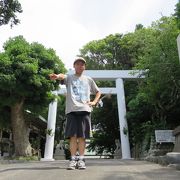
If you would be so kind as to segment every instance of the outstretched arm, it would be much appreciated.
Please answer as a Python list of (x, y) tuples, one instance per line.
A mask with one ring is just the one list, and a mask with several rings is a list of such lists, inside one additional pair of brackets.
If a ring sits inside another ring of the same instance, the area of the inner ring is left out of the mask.
[(64, 80), (65, 79), (65, 75), (63, 74), (53, 74), (55, 73), (49, 75), (49, 76), (51, 80)]

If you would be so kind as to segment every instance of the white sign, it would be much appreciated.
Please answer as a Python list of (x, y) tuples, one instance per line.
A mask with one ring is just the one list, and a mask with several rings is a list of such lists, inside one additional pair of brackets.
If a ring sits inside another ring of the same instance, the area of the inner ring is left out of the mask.
[(167, 142), (165, 143), (169, 142), (173, 142), (174, 144), (175, 140), (175, 136), (173, 136), (173, 130), (155, 130), (155, 134), (156, 142), (161, 143)]

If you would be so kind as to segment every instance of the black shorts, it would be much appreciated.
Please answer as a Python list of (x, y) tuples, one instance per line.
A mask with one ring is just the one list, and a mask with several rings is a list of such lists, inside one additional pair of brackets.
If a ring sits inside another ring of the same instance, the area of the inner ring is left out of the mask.
[(91, 124), (91, 120), (90, 113), (85, 111), (82, 111), (78, 112), (72, 112), (67, 114), (66, 124), (65, 129), (65, 136), (66, 138), (75, 137), (79, 138), (80, 137), (86, 138), (90, 138)]

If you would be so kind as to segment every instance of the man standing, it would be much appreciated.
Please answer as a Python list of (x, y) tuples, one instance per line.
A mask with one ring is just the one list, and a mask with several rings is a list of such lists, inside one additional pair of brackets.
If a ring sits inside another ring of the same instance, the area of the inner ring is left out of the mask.
[[(85, 139), (90, 138), (91, 122), (90, 115), (92, 108), (98, 101), (101, 95), (99, 89), (93, 79), (87, 76), (83, 75), (85, 68), (86, 62), (84, 58), (78, 57), (74, 62), (75, 74), (70, 75), (58, 74), (50, 74), (50, 80), (62, 80), (66, 86), (67, 90), (66, 105), (66, 112), (67, 118), (66, 123), (65, 134), (66, 138), (69, 138), (70, 142), (70, 149), (71, 157), (68, 169), (72, 170), (76, 168), (81, 169), (86, 169), (84, 156), (85, 148), (86, 144)], [(93, 101), (91, 101), (90, 96), (92, 94), (96, 95)], [(79, 155), (79, 158), (76, 157), (77, 151)]]

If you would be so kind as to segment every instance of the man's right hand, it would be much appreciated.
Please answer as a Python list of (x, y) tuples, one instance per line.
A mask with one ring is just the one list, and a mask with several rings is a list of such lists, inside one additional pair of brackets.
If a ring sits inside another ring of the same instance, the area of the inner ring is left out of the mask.
[(57, 80), (59, 76), (58, 75), (53, 73), (54, 74), (50, 74), (49, 76), (51, 80)]
[(58, 80), (56, 79), (60, 80), (64, 80), (65, 79), (65, 75), (63, 74), (55, 74), (53, 73), (49, 75), (50, 79), (53, 80)]

